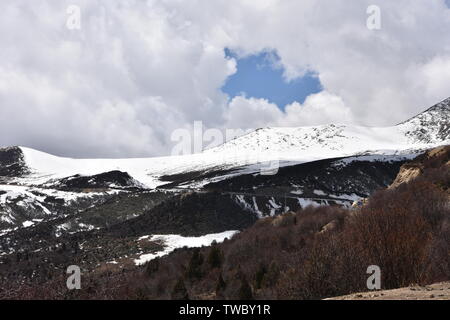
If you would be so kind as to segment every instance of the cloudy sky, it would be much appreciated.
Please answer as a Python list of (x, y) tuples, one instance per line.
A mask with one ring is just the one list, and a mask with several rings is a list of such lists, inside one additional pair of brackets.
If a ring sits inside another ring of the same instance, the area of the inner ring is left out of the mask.
[[(393, 125), (450, 96), (450, 9), (446, 0), (329, 0), (325, 1), (311, 0), (116, 0), (55, 1), (51, 0), (0, 1), (0, 146), (23, 145), (59, 155), (78, 157), (127, 157), (168, 155), (174, 144), (170, 138), (173, 131), (180, 128), (192, 128), (194, 121), (202, 121), (207, 128), (254, 128), (264, 126), (297, 126), (323, 124), (333, 122), (366, 125)], [(381, 29), (367, 29), (368, 5), (377, 5), (381, 11)], [(80, 29), (76, 23), (72, 4), (80, 9)]]

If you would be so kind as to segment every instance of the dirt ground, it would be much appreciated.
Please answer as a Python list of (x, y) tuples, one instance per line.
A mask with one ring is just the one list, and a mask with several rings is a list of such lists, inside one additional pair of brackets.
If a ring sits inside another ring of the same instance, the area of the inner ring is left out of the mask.
[(356, 293), (348, 295), (331, 298), (324, 300), (450, 300), (450, 282), (443, 282), (425, 286), (412, 286), (404, 288), (366, 292)]

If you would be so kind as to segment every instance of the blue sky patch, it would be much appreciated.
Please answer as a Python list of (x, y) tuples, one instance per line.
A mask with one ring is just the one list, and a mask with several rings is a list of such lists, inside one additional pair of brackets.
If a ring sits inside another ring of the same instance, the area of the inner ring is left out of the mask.
[(232, 97), (238, 96), (243, 94), (247, 97), (264, 98), (271, 102), (277, 104), (282, 110), (287, 105), (295, 101), (302, 103), (308, 95), (322, 91), (322, 87), (318, 78), (312, 73), (308, 73), (304, 76), (288, 82), (283, 78), (283, 72), (282, 68), (276, 66), (276, 63), (279, 59), (275, 52), (264, 51), (258, 54), (242, 58), (238, 58), (236, 54), (228, 49), (225, 49), (226, 56), (235, 58), (237, 61), (237, 72), (229, 78), (221, 90)]

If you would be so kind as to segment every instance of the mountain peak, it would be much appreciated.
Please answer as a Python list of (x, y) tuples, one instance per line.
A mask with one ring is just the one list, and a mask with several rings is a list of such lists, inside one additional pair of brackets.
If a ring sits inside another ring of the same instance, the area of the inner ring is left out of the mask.
[(411, 118), (406, 121), (399, 124), (399, 126), (407, 129), (405, 133), (408, 137), (418, 142), (425, 143), (441, 143), (450, 140), (450, 98), (447, 98), (412, 118)]
[(410, 122), (410, 121), (415, 119), (418, 118), (423, 118), (425, 114), (426, 115), (431, 113), (436, 114), (441, 113), (446, 114), (450, 114), (450, 97), (449, 97), (436, 104), (432, 106), (420, 113), (404, 121), (402, 121), (399, 125)]
[(422, 113), (426, 113), (431, 111), (438, 112), (450, 112), (450, 97), (448, 98), (447, 98), (442, 101), (431, 107)]

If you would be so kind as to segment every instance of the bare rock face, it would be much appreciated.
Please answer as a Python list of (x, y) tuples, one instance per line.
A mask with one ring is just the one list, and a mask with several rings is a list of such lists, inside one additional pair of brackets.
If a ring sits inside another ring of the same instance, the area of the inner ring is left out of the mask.
[(83, 189), (87, 190), (92, 189), (104, 188), (102, 189), (114, 188), (119, 189), (136, 188), (140, 188), (141, 184), (130, 176), (127, 172), (123, 172), (118, 170), (114, 170), (90, 176), (76, 175), (61, 179), (54, 184), (55, 188), (63, 190)]
[(333, 220), (324, 226), (322, 228), (320, 232), (321, 233), (325, 233), (334, 230), (338, 227), (338, 222), (337, 220)]
[(392, 184), (389, 188), (395, 188), (404, 183), (410, 182), (416, 178), (421, 174), (423, 169), (419, 166), (416, 166), (407, 164), (402, 166), (399, 173), (396, 178)]
[(389, 188), (395, 188), (404, 183), (407, 183), (417, 178), (423, 173), (425, 169), (432, 168), (438, 168), (444, 166), (449, 167), (450, 171), (450, 145), (446, 145), (448, 146), (444, 146), (432, 149), (416, 158), (411, 162), (402, 165), (398, 174), (396, 178)]
[(413, 141), (424, 143), (431, 143), (444, 142), (450, 140), (450, 99), (449, 97), (418, 115), (398, 125), (408, 127), (406, 134)]
[(25, 164), (23, 155), (22, 150), (18, 147), (10, 147), (6, 148), (0, 148), (0, 177), (16, 177), (24, 174), (28, 171)]

